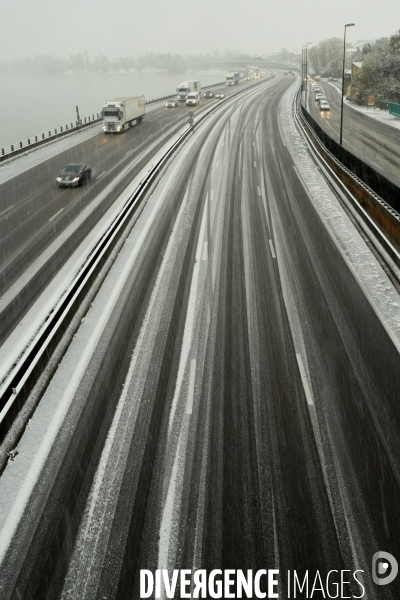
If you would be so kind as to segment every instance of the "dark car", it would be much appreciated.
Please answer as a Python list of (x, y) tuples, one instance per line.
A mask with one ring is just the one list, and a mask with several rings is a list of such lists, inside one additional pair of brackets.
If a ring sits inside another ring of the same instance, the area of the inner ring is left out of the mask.
[(204, 98), (212, 98), (214, 97), (214, 93), (211, 91), (206, 91), (204, 94)]
[(60, 187), (73, 187), (81, 185), (86, 181), (91, 178), (91, 167), (86, 164), (69, 164), (61, 171), (56, 179), (57, 185)]

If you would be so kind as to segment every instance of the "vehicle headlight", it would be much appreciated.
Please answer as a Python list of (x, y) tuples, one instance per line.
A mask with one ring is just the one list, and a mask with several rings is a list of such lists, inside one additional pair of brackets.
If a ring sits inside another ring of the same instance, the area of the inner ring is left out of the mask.
[(106, 131), (106, 126), (103, 126), (103, 131)]
[(60, 182), (58, 181), (61, 181), (61, 177), (58, 177), (57, 176), (56, 181)]
[(74, 182), (79, 181), (79, 177), (74, 177), (72, 181)]

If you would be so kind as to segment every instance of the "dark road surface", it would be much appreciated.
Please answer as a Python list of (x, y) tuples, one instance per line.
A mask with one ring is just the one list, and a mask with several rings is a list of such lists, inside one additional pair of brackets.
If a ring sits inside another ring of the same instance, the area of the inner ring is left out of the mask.
[[(399, 130), (352, 108), (345, 103), (343, 117), (343, 146), (353, 154), (364, 161), (391, 181), (400, 187), (400, 172), (399, 168), (400, 158)], [(327, 98), (330, 105), (330, 111), (320, 111), (318, 106), (314, 101), (314, 92), (308, 87), (308, 104), (311, 115), (330, 137), (339, 143), (340, 131), (341, 96), (335, 86), (327, 82), (318, 82), (322, 92)]]
[[(186, 123), (191, 108), (182, 103), (176, 109), (166, 109), (163, 103), (159, 108), (150, 107), (143, 122), (119, 135), (106, 135), (102, 132), (57, 154), (57, 144), (54, 144), (55, 156), (0, 184), (0, 298), (24, 273), (28, 273), (31, 266), (52, 243), (60, 238), (59, 246), (22, 288), (16, 299), (4, 306), (0, 306), (0, 342), (2, 342), (82, 241), (115, 201), (126, 186), (152, 159), (165, 142)], [(81, 162), (90, 164), (92, 168), (92, 180), (81, 187), (68, 189), (57, 187), (55, 180), (60, 170), (67, 164)], [(89, 214), (66, 239), (60, 239), (63, 233), (86, 208), (90, 209)], [(194, 109), (195, 114), (214, 104), (217, 100), (202, 98), (199, 106)], [(228, 94), (246, 86), (242, 83), (231, 91), (224, 86), (214, 89)], [(108, 192), (99, 200), (100, 196), (104, 191)], [(100, 132), (102, 127), (96, 126)]]
[[(0, 504), (5, 511), (0, 521), (1, 599), (123, 600), (140, 598), (139, 569), (241, 569), (279, 569), (279, 598), (289, 598), (286, 572), (296, 570), (300, 580), (309, 572), (309, 595), (297, 593), (297, 598), (325, 598), (328, 572), (346, 570), (341, 596), (330, 596), (391, 600), (400, 598), (399, 582), (377, 587), (371, 580), (371, 556), (380, 549), (400, 558), (400, 353), (313, 205), (295, 166), (278, 122), (282, 98), (293, 79), (281, 76), (239, 96), (199, 128), (168, 168), (137, 223), (56, 374), (18, 447), (19, 453), (0, 478)], [(124, 160), (130, 133), (100, 143), (116, 145), (115, 162)], [(72, 193), (77, 206), (94, 192), (91, 187)], [(326, 589), (311, 593), (317, 570)], [(100, 158), (96, 173), (107, 167), (107, 159)], [(366, 593), (352, 575), (356, 569)], [(70, 192), (52, 190), (60, 199)], [(138, 135), (152, 130), (149, 122)]]

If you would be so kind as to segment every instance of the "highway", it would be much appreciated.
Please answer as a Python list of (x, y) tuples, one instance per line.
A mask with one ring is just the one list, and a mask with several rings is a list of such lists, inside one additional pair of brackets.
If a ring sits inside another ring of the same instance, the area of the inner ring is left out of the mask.
[[(18, 288), (18, 298), (13, 297), (1, 307), (0, 341), (3, 341), (80, 243), (113, 204), (120, 193), (142, 168), (151, 161), (155, 154), (172, 135), (179, 130), (186, 121), (189, 108), (184, 105), (174, 109), (165, 109), (163, 102), (155, 111), (152, 106), (143, 122), (121, 135), (104, 135), (99, 125), (93, 129), (93, 136), (60, 152), (55, 143), (55, 155), (0, 184), (1, 201), (0, 222), (0, 297), (20, 278), (23, 282)], [(59, 171), (69, 162), (85, 162), (92, 166), (92, 180), (81, 188), (61, 189), (56, 186), (55, 179)], [(60, 239), (59, 246), (30, 276), (29, 271), (34, 263), (56, 239)], [(87, 216), (65, 240), (62, 235), (77, 219), (88, 208)], [(216, 100), (203, 99), (195, 113)], [(25, 273), (30, 277), (27, 285), (21, 278)]]
[[(400, 159), (399, 130), (365, 115), (345, 104), (343, 120), (343, 147), (364, 161), (391, 181), (400, 187), (400, 174), (399, 167)], [(330, 105), (330, 111), (320, 111), (314, 100), (314, 92), (308, 86), (308, 103), (310, 113), (317, 122), (335, 141), (339, 142), (340, 132), (341, 97), (338, 89), (334, 83), (325, 82), (318, 82), (322, 93), (326, 96)]]
[[(139, 569), (279, 569), (279, 597), (288, 598), (287, 572), (296, 570), (302, 580), (308, 570), (310, 595), (317, 571), (325, 585), (329, 570), (346, 571), (341, 596), (388, 600), (399, 598), (400, 584), (377, 587), (371, 582), (371, 556), (380, 549), (400, 557), (400, 414), (399, 295), (345, 214), (331, 212), (325, 219), (313, 200), (313, 192), (330, 202), (329, 188), (316, 173), (313, 186), (307, 186), (308, 156), (291, 123), (291, 101), (299, 79), (279, 76), (228, 101), (201, 125), (176, 155), (153, 192), (66, 353), (18, 445), (18, 453), (0, 477), (0, 598), (5, 599), (139, 599)], [(79, 151), (95, 167), (91, 185), (80, 190), (55, 190), (48, 176), (78, 153), (55, 157), (50, 165), (20, 179), (38, 181), (32, 196), (41, 215), (22, 223), (23, 212), (10, 216), (10, 234), (15, 231), (14, 253), (30, 230), (33, 255), (51, 228), (46, 223), (58, 213), (62, 228), (137, 152), (151, 142), (156, 145), (185, 118), (177, 111), (154, 111), (154, 117), (121, 137), (91, 139)], [(366, 271), (363, 281), (330, 228), (338, 224), (354, 254), (363, 258)], [(368, 281), (381, 291), (382, 307), (367, 285)], [(8, 197), (11, 206), (16, 182), (8, 182)], [(5, 263), (14, 255), (2, 244)], [(359, 571), (361, 586), (351, 573)], [(315, 591), (311, 598), (329, 597)], [(31, 193), (21, 186), (27, 202)], [(142, 149), (139, 160), (148, 160)]]

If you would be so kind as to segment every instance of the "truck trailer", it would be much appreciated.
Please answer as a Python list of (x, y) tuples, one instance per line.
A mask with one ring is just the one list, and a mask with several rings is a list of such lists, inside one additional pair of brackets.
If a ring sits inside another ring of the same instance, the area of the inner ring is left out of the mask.
[(177, 97), (178, 101), (186, 101), (187, 94), (194, 92), (198, 92), (200, 95), (201, 87), (201, 82), (198, 80), (194, 80), (192, 81), (188, 81), (180, 83), (177, 89)]
[(239, 72), (234, 72), (232, 73), (228, 73), (226, 77), (226, 85), (234, 85), (239, 83), (239, 77), (240, 79)]
[(143, 120), (145, 113), (145, 96), (138, 96), (136, 97), (122, 97), (106, 102), (102, 109), (101, 113), (103, 120), (103, 131), (106, 133), (120, 133), (126, 128), (131, 126), (133, 122), (139, 123)]

